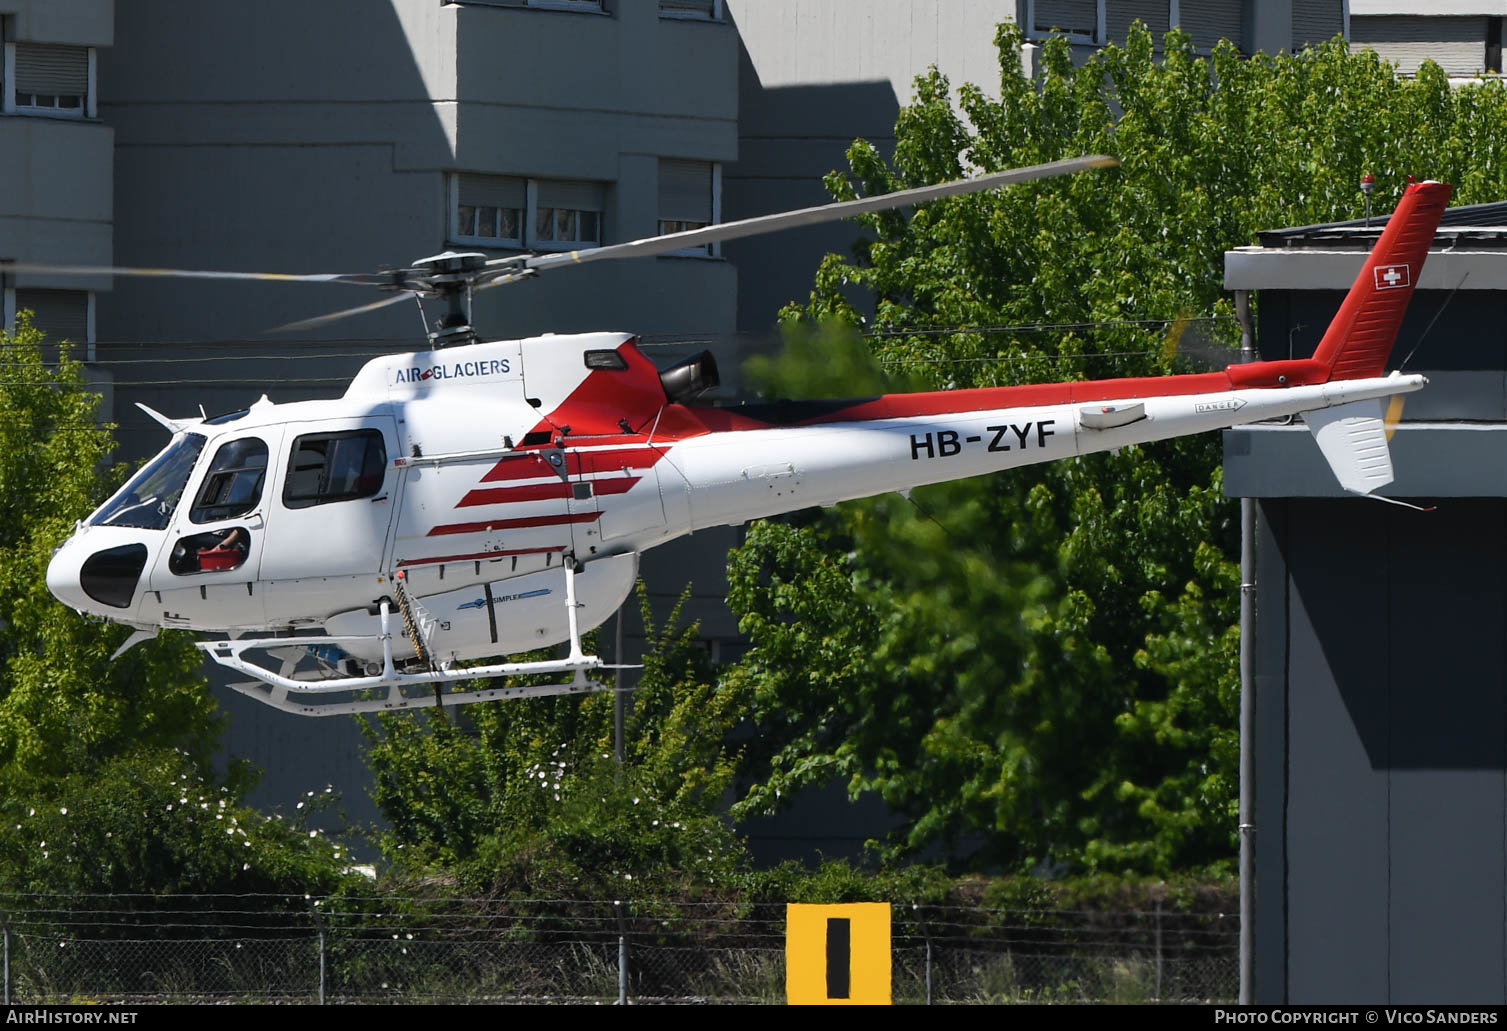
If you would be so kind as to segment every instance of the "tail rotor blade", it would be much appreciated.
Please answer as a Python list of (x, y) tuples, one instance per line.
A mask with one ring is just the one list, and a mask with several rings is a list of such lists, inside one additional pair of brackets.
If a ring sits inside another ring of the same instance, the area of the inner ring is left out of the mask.
[(1402, 416), (1405, 402), (1405, 396), (1400, 394), (1392, 396), (1384, 417), (1385, 437), (1389, 442), (1395, 433)]

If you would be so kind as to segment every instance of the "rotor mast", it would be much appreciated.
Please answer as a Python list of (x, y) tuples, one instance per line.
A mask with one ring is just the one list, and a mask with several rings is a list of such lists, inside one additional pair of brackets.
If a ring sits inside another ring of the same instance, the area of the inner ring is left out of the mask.
[[(423, 280), (431, 293), (444, 301), (446, 310), (436, 318), (428, 333), (429, 343), (435, 349), (474, 343), (477, 339), (472, 320), (473, 285), (479, 273), (487, 268), (488, 256), (479, 252), (447, 252), (414, 262), (414, 268), (424, 273)], [(398, 276), (393, 289), (413, 289)]]

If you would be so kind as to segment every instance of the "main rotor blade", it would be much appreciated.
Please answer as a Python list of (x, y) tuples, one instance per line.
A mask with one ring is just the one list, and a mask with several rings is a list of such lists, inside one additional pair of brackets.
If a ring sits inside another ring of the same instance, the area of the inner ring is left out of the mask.
[(704, 228), (601, 247), (529, 256), (524, 262), (525, 267), (542, 271), (551, 268), (617, 258), (644, 257), (770, 232), (839, 220), (861, 214), (921, 203), (936, 199), (972, 193), (1001, 186), (1118, 165), (1117, 158), (1095, 155), (1064, 160), (935, 185), (909, 189), (887, 194), (712, 225)]
[(18, 262), (14, 263), (0, 263), (0, 273), (84, 276), (112, 276), (158, 278), (184, 278), (189, 279), (328, 283), (332, 282), (381, 286), (393, 284), (392, 274), (300, 274), (173, 269), (163, 268), (69, 265)]
[(264, 335), (268, 334), (297, 331), (314, 328), (349, 317), (376, 310), (408, 300), (413, 294), (409, 291), (402, 291), (367, 304), (289, 323), (263, 331)]

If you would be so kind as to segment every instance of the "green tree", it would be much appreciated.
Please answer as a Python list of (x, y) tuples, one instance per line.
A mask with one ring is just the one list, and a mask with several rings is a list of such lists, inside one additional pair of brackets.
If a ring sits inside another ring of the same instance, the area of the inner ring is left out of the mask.
[[(941, 843), (968, 850), (976, 865), (1152, 871), (1229, 864), (1235, 849), (1237, 587), (1235, 505), (1222, 499), (1218, 436), (1205, 435), (915, 491), (920, 510), (893, 496), (851, 506), (813, 526), (759, 526), (732, 563), (733, 600), (756, 646), (736, 675), (754, 702), (763, 767), (737, 811), (767, 811), (804, 785), (840, 776), (853, 794), (874, 790), (911, 819), (890, 844), (896, 856)], [(1167, 341), (1189, 313), (1201, 337), (1228, 348), (1237, 334), (1222, 283), (1223, 254), (1264, 228), (1359, 217), (1358, 177), (1374, 173), (1382, 212), (1412, 174), (1455, 182), (1457, 203), (1500, 198), (1507, 183), (1502, 133), (1507, 93), (1498, 81), (1453, 89), (1435, 65), (1406, 80), (1370, 52), (1349, 53), (1341, 40), (1291, 56), (1242, 58), (1228, 43), (1201, 57), (1182, 32), (1169, 33), (1159, 54), (1144, 27), (1075, 68), (1063, 39), (1045, 44), (1036, 81), (1021, 75), (1018, 30), (1001, 27), (999, 96), (966, 84), (954, 108), (950, 84), (934, 70), (917, 81), (914, 103), (900, 111), (892, 161), (862, 140), (849, 149), (850, 172), (827, 180), (838, 200), (1093, 152), (1118, 156), (1120, 167), (861, 219), (869, 233), (851, 258), (827, 256), (807, 304), (786, 317), (842, 323), (866, 338), (877, 363), (933, 390), (1190, 371)], [(872, 318), (851, 304), (854, 285), (873, 295)]]
[(741, 752), (730, 736), (743, 712), (739, 700), (715, 682), (693, 625), (679, 628), (679, 605), (664, 627), (656, 627), (642, 595), (647, 652), (626, 728), (624, 765), (613, 759), (613, 700), (610, 693), (484, 704), (449, 713), (383, 715), (367, 725), (370, 765), (376, 776), (375, 798), (390, 827), (381, 840), (385, 856), (410, 876), (438, 871), (454, 877), (467, 891), (538, 897), (616, 898), (634, 894), (694, 890), (725, 882), (741, 866), (743, 850), (721, 813)]
[(96, 422), (98, 396), (84, 389), (82, 369), (63, 347), (55, 364), (44, 361), (43, 337), (22, 315), (14, 335), (0, 336), (0, 628), (0, 769), (16, 766), (55, 776), (82, 769), (111, 756), (146, 747), (178, 747), (205, 764), (219, 735), (219, 718), (199, 671), (203, 661), (187, 635), (170, 633), (137, 647), (113, 664), (109, 657), (128, 631), (80, 616), (50, 596), (44, 577), (52, 553), (119, 479), (122, 471), (106, 464), (113, 446), (109, 428)]
[(51, 892), (329, 890), (340, 882), (347, 861), (340, 846), (249, 809), (241, 801), (255, 776), (241, 765), (217, 776), (212, 761), (223, 723), (201, 674), (202, 658), (186, 634), (168, 632), (111, 661), (127, 630), (84, 618), (52, 598), (44, 583), (50, 555), (121, 478), (125, 469), (109, 467), (110, 428), (97, 422), (98, 396), (85, 389), (83, 370), (64, 347), (47, 347), (23, 312), (13, 334), (0, 333), (0, 890)]

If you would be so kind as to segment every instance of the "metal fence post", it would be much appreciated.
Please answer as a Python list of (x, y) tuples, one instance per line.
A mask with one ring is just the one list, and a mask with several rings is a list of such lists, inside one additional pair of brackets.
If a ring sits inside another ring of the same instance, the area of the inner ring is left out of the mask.
[(919, 905), (914, 903), (912, 908), (925, 943), (925, 966), (924, 970), (925, 990), (925, 1005), (933, 1005), (932, 977), (933, 961), (932, 942), (928, 927), (924, 917), (920, 915)]
[(317, 937), (318, 967), (319, 972), (318, 989), (318, 1005), (326, 1005), (326, 935), (317, 900), (310, 900), (310, 915), (316, 929)]
[(627, 931), (623, 905), (622, 901), (618, 900), (613, 902), (619, 928), (618, 949), (618, 994), (617, 1005), (628, 1005), (628, 944)]
[(1155, 921), (1154, 930), (1155, 954), (1155, 1001), (1161, 1001), (1163, 994), (1163, 955), (1162, 932), (1162, 900), (1156, 899), (1154, 906)]

